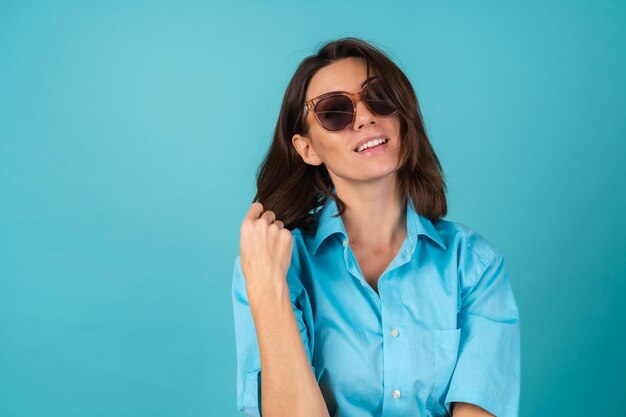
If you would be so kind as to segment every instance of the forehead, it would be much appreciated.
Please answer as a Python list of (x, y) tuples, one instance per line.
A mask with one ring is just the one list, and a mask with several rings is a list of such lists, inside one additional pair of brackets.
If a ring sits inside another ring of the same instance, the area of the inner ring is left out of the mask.
[(322, 68), (315, 73), (310, 80), (306, 94), (306, 100), (313, 98), (325, 93), (333, 91), (341, 91), (356, 92), (360, 90), (362, 84), (367, 78), (367, 65), (365, 59), (354, 57), (348, 57), (337, 61)]

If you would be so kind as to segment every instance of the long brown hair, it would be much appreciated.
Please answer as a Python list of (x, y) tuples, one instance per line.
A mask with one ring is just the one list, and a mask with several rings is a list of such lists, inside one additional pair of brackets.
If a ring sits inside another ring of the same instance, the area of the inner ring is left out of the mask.
[(428, 139), (416, 95), (408, 78), (387, 55), (365, 41), (352, 37), (348, 37), (325, 43), (316, 54), (308, 57), (300, 63), (288, 85), (282, 103), (271, 146), (257, 172), (257, 192), (253, 200), (262, 203), (264, 210), (272, 210), (290, 231), (297, 227), (310, 232), (315, 229), (316, 213), (329, 197), (335, 199), (340, 216), (345, 210), (345, 203), (336, 195), (332, 181), (324, 164), (313, 166), (305, 163), (292, 144), (292, 136), (297, 133), (305, 135), (309, 130), (303, 117), (305, 96), (310, 80), (318, 70), (338, 60), (349, 57), (359, 57), (366, 60), (368, 76), (371, 68), (375, 73), (385, 77), (391, 89), (392, 98), (399, 109), (401, 142), (400, 147), (400, 164), (397, 172), (399, 187), (405, 203), (407, 196), (411, 198), (417, 212), (435, 222), (447, 214), (446, 187), (443, 172), (439, 161)]

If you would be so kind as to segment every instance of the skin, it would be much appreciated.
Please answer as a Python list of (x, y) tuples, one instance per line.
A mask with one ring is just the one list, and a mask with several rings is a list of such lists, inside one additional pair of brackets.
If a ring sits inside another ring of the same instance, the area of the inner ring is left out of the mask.
[[(365, 276), (375, 286), (377, 279), (395, 255), (406, 237), (406, 215), (397, 184), (396, 171), (398, 167), (400, 143), (400, 116), (381, 117), (372, 113), (359, 100), (353, 125), (339, 132), (328, 132), (318, 124), (313, 113), (309, 112), (306, 120), (309, 126), (307, 135), (294, 134), (292, 144), (305, 163), (316, 166), (325, 165), (334, 184), (337, 194), (348, 206), (342, 218), (348, 235), (349, 243)], [(261, 357), (263, 415), (268, 417), (289, 416), (328, 416), (328, 412), (304, 350), (290, 302), (286, 278), (293, 246), (291, 233), (272, 211), (265, 211), (259, 202), (252, 204), (241, 225), (240, 254), (252, 314), (257, 332)], [(321, 69), (311, 78), (306, 94), (306, 101), (329, 91), (360, 92), (362, 84), (367, 78), (365, 61), (359, 58), (344, 58)], [(389, 139), (386, 152), (369, 157), (356, 154), (354, 150), (361, 139), (380, 132)], [(454, 403), (453, 410), (454, 417), (479, 417), (492, 415), (479, 407), (465, 403)]]
[[(313, 113), (309, 112), (306, 119), (310, 129), (306, 135), (295, 134), (292, 139), (294, 147), (306, 163), (312, 165), (325, 165), (336, 189), (337, 195), (347, 204), (347, 210), (342, 217), (352, 249), (381, 253), (387, 253), (390, 247), (399, 248), (406, 235), (406, 217), (396, 180), (396, 171), (398, 166), (400, 137), (400, 120), (398, 115), (390, 117), (380, 117), (370, 112), (360, 100), (357, 104), (355, 121), (352, 126), (338, 132), (328, 132), (318, 124)], [(360, 91), (362, 82), (367, 78), (365, 62), (359, 58), (346, 58), (320, 69), (311, 79), (306, 95), (306, 100), (330, 91)], [(360, 140), (366, 137), (380, 132), (388, 137), (387, 150), (381, 154), (371, 157), (359, 155), (354, 150)]]
[(257, 335), (262, 373), (261, 392), (262, 416), (267, 417), (290, 417), (294, 415), (308, 417), (330, 417), (326, 405), (307, 357), (291, 303), (286, 277), (291, 257), (293, 244), (291, 232), (277, 219), (272, 211), (265, 211), (260, 203), (256, 202), (251, 205), (241, 225), (240, 255), (242, 269), (246, 282), (246, 289)]

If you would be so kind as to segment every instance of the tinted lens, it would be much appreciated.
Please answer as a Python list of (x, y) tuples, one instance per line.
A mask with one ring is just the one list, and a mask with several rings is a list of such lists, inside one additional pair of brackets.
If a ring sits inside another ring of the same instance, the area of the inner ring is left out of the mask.
[(335, 95), (324, 98), (317, 103), (315, 107), (315, 113), (318, 120), (323, 127), (328, 130), (333, 131), (341, 130), (348, 126), (352, 121), (353, 117), (353, 104), (349, 97), (341, 95)]
[(395, 113), (397, 109), (391, 98), (391, 91), (387, 82), (383, 79), (376, 79), (367, 85), (363, 93), (364, 95), (364, 99), (370, 109), (375, 113), (381, 116), (389, 116)]

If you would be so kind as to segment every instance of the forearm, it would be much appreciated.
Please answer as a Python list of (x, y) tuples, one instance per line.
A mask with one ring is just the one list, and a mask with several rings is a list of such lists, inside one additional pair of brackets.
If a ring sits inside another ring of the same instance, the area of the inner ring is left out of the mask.
[(249, 300), (256, 330), (260, 354), (261, 368), (261, 400), (263, 417), (303, 416), (318, 417), (325, 417), (329, 416), (325, 402), (313, 373), (303, 345), (291, 303), (286, 283), (283, 287), (270, 291), (264, 291), (264, 296)]

